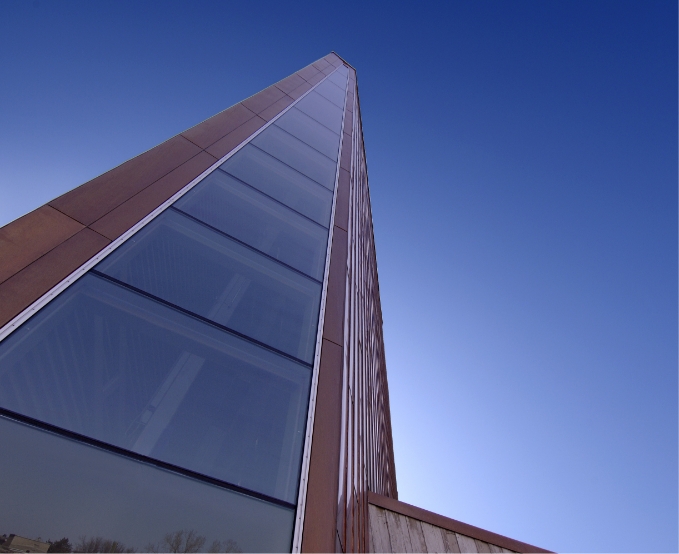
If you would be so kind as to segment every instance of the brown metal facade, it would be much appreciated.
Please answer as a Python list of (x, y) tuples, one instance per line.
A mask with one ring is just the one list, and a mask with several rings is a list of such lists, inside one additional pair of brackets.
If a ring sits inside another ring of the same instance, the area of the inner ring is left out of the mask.
[(367, 552), (369, 547), (368, 506), (369, 491), (397, 499), (397, 493), (378, 279), (366, 162), (355, 72), (350, 70), (349, 92), (346, 105), (343, 144), (336, 204), (323, 340), (302, 547), (304, 552)]

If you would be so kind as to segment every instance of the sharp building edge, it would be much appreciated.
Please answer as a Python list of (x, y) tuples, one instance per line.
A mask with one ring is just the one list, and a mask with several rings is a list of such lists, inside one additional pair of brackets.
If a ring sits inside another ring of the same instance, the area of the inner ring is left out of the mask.
[(292, 75), (52, 201), (0, 229), (0, 487), (8, 501), (0, 509), (0, 552), (246, 551), (341, 552), (547, 552), (398, 501), (373, 225), (355, 69), (333, 52)]

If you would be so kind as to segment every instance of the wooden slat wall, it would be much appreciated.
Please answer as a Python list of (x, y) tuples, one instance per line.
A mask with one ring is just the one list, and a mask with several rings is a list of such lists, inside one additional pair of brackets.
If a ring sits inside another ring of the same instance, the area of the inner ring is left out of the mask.
[(370, 546), (370, 551), (378, 553), (399, 553), (403, 552), (422, 553), (510, 553), (515, 551), (439, 527), (420, 520), (373, 505), (369, 504)]
[(528, 553), (550, 553), (550, 551), (437, 514), (384, 495), (369, 492), (368, 497), (369, 507), (368, 511), (369, 525), (369, 548), (371, 552), (414, 552), (487, 553), (515, 552)]

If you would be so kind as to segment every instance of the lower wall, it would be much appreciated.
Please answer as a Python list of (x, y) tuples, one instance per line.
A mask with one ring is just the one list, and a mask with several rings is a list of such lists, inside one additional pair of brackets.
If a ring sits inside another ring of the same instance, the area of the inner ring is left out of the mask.
[(370, 493), (369, 498), (369, 512), (370, 552), (383, 553), (411, 552), (416, 553), (471, 553), (550, 552), (543, 549), (447, 518), (387, 497)]

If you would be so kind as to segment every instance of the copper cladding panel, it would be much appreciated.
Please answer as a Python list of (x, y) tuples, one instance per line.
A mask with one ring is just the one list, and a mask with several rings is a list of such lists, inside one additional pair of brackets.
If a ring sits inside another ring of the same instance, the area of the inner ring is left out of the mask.
[[(352, 151), (351, 140), (351, 136), (344, 134), (344, 140), (342, 146), (340, 161), (340, 167), (348, 172), (351, 168), (351, 157)], [(351, 117), (346, 118), (350, 121)]]
[(336, 535), (335, 524), (337, 508), (336, 504), (338, 481), (335, 477), (340, 448), (342, 377), (342, 347), (326, 339), (322, 341), (316, 404), (323, 408), (316, 411), (308, 481), (306, 504), (306, 519), (302, 539), (302, 552), (334, 552)]
[(347, 232), (348, 228), (350, 183), (350, 176), (348, 171), (341, 168), (339, 174), (338, 187), (335, 214), (335, 225)]
[(288, 94), (300, 86), (306, 83), (306, 82), (303, 78), (296, 74), (294, 74), (274, 84), (275, 86), (285, 93)]
[[(326, 445), (326, 435), (334, 437), (337, 415), (325, 412), (338, 410), (335, 403), (323, 403), (320, 392), (320, 380), (316, 409), (302, 547), (302, 551), (367, 551), (369, 546), (368, 521), (368, 491), (376, 491), (393, 498), (397, 497), (386, 370), (382, 332), (382, 322), (365, 156), (361, 126), (355, 96), (351, 83), (347, 101), (354, 104), (346, 107), (344, 133), (337, 194), (323, 336), (324, 347), (330, 341), (341, 347), (342, 357), (339, 450), (335, 459), (314, 457), (313, 452), (317, 440)], [(337, 483), (335, 502), (336, 518), (331, 532), (327, 527), (328, 506), (320, 506), (318, 498), (327, 497), (330, 483)], [(326, 483), (311, 479), (311, 475), (323, 475)], [(321, 353), (321, 368), (325, 363), (326, 352)], [(307, 540), (307, 533), (312, 537), (323, 537), (315, 541)], [(330, 452), (328, 446), (318, 446), (326, 452)]]
[(258, 114), (260, 117), (267, 121), (271, 120), (294, 101), (291, 97), (286, 95), (267, 108)]
[(387, 378), (382, 331), (382, 321), (366, 162), (359, 108), (355, 98), (356, 91), (350, 82), (349, 102), (355, 102), (350, 111), (347, 105), (346, 117), (354, 115), (353, 139), (348, 166), (346, 151), (342, 152), (342, 168), (349, 168), (350, 190), (348, 222), (349, 247), (347, 267), (348, 282), (345, 331), (345, 393), (343, 409), (343, 449), (340, 462), (340, 483), (337, 531), (345, 552), (367, 551), (369, 547), (367, 495), (371, 490), (393, 498), (397, 497)]
[(323, 72), (319, 72), (314, 75), (308, 78), (307, 80), (311, 85), (315, 85), (325, 78), (326, 76)]
[(326, 60), (322, 58), (321, 59), (313, 63), (312, 66), (316, 68), (320, 71), (322, 71), (327, 68), (330, 67), (330, 63)]
[(240, 103), (256, 114), (260, 113), (282, 98), (283, 98), (287, 95), (274, 85), (273, 85), (265, 89)]
[(329, 271), (323, 332), (323, 338), (332, 341), (341, 346), (343, 342), (345, 295), (346, 277), (347, 243), (347, 232), (336, 226), (333, 231), (332, 248)]
[(81, 230), (84, 226), (48, 205), (45, 205), (14, 221), (0, 229), (0, 259), (2, 263), (0, 267), (0, 283), (4, 281)]
[(8, 279), (0, 285), (0, 326), (3, 326), (28, 306), (38, 299), (111, 242), (107, 239), (87, 228), (83, 229)]
[(57, 198), (48, 204), (79, 222), (89, 225), (180, 165), (199, 153), (201, 149), (184, 137), (176, 136), (156, 147)]
[(172, 196), (216, 162), (216, 158), (202, 151), (201, 153), (192, 158), (106, 215), (90, 225), (91, 229), (112, 240), (117, 238)]
[(296, 99), (300, 97), (305, 93), (313, 87), (307, 82), (305, 80), (304, 83), (299, 86), (288, 94), (291, 98)]
[(215, 115), (180, 134), (201, 148), (205, 149), (256, 115), (256, 114), (241, 104), (237, 104)]
[(309, 81), (317, 75), (320, 74), (320, 71), (311, 65), (310, 65), (298, 71), (297, 74), (307, 81)]
[(230, 152), (237, 146), (245, 140), (252, 134), (263, 126), (266, 122), (257, 115), (209, 147), (205, 151), (218, 159), (221, 158)]

